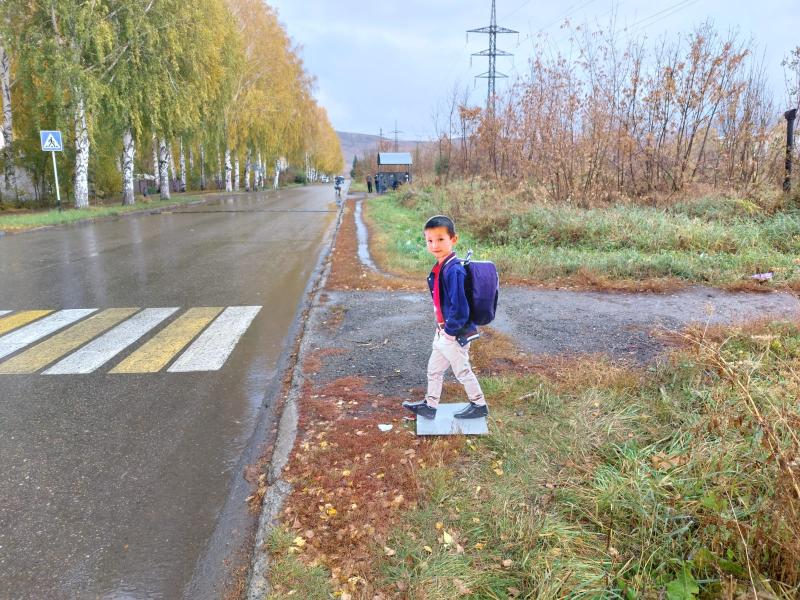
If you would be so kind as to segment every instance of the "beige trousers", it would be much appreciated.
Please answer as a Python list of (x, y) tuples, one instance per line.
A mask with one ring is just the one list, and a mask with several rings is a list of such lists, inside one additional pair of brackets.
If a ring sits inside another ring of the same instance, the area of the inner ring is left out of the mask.
[(463, 347), (453, 338), (445, 334), (443, 330), (437, 330), (433, 342), (427, 369), (427, 376), (428, 382), (426, 400), (429, 406), (437, 407), (441, 396), (444, 374), (450, 367), (458, 381), (464, 386), (468, 399), (476, 404), (481, 405), (485, 404), (484, 396), (477, 378), (473, 372), (469, 360), (469, 344)]

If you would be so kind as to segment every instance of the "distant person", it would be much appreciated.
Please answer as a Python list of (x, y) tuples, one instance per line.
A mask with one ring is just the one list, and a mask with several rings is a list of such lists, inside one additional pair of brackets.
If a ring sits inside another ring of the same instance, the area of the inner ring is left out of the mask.
[(467, 407), (453, 416), (459, 419), (481, 418), (488, 415), (488, 408), (480, 385), (470, 366), (469, 355), (469, 345), (480, 335), (470, 316), (470, 309), (465, 290), (466, 271), (453, 249), (458, 240), (454, 223), (449, 217), (439, 215), (430, 218), (423, 227), (428, 250), (437, 260), (428, 278), (428, 286), (432, 297), (437, 327), (427, 368), (427, 389), (425, 399), (417, 402), (404, 402), (403, 407), (424, 418), (431, 419), (435, 418), (442, 390), (444, 373), (450, 368), (460, 383), (464, 386), (469, 402)]
[(379, 174), (376, 174), (374, 179), (375, 185), (375, 191), (376, 195), (381, 193), (381, 182)]
[(368, 193), (371, 194), (372, 192), (373, 183), (372, 176), (368, 174), (366, 177), (366, 181), (368, 190)]
[(408, 171), (404, 173), (403, 183), (406, 184), (408, 184), (410, 180), (410, 175)]
[(393, 191), (396, 191), (399, 185), (399, 182), (396, 175), (393, 172), (392, 176), (392, 180), (391, 185)]

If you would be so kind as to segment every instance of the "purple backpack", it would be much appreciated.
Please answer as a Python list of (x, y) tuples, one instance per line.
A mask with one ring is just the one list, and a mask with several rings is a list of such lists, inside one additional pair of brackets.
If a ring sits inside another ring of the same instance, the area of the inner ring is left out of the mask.
[(473, 251), (469, 249), (465, 258), (461, 261), (466, 271), (465, 292), (470, 309), (470, 318), (477, 325), (486, 325), (494, 320), (499, 296), (499, 277), (494, 263), (487, 261), (471, 261)]

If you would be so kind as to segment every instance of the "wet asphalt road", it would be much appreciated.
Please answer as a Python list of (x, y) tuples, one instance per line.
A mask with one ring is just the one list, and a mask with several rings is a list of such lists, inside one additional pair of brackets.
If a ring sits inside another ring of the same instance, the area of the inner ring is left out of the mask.
[[(250, 491), (242, 478), (242, 467), (251, 460), (254, 443), (270, 425), (281, 365), (292, 338), (298, 307), (335, 218), (334, 192), (330, 185), (223, 198), (161, 214), (144, 214), (95, 223), (0, 237), (0, 310), (135, 307), (191, 307), (252, 305), (263, 307), (220, 370), (195, 373), (110, 374), (107, 367), (87, 375), (0, 375), (0, 598), (218, 598), (226, 568), (223, 562), (238, 550), (251, 524), (243, 498)], [(135, 349), (130, 347), (108, 364), (118, 363)]]

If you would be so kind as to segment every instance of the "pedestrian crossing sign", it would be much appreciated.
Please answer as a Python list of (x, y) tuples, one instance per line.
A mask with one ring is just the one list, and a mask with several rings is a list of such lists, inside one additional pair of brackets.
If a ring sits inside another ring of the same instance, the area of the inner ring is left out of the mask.
[(62, 137), (60, 131), (48, 130), (44, 131), (40, 131), (40, 138), (42, 151), (58, 152), (63, 151)]

